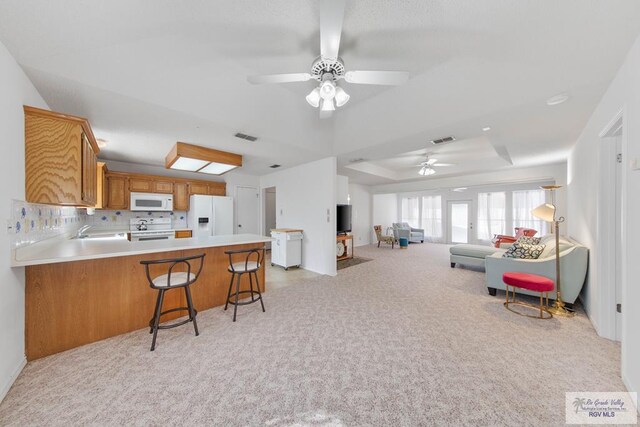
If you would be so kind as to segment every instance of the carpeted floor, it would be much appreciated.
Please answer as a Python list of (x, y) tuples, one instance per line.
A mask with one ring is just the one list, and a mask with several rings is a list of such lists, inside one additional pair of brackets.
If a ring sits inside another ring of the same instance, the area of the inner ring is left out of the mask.
[(200, 337), (194, 337), (191, 326), (160, 332), (157, 350), (149, 353), (150, 336), (145, 329), (29, 363), (0, 407), (0, 425), (265, 425), (269, 426), (308, 425), (564, 425), (565, 391), (602, 391), (625, 390), (619, 375), (619, 344), (598, 337), (583, 312), (573, 319), (534, 320), (516, 315), (502, 308), (502, 293), (493, 298), (486, 293), (483, 273), (449, 266), (447, 245), (417, 244), (404, 251), (370, 247), (358, 248), (359, 255), (375, 260), (340, 271), (337, 277), (316, 277), (265, 293), (266, 314), (255, 305), (240, 308), (237, 323), (232, 323), (230, 313), (218, 308), (199, 313)]

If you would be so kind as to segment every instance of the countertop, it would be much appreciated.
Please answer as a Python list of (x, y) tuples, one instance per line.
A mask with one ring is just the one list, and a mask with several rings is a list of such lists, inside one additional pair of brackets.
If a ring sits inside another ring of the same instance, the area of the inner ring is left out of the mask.
[(17, 249), (12, 253), (12, 266), (16, 267), (23, 266), (47, 264), (105, 258), (194, 249), (255, 243), (270, 242), (272, 238), (253, 234), (238, 234), (232, 235), (149, 241), (137, 241), (131, 242), (125, 239), (71, 239), (67, 236), (62, 236), (50, 239)]
[(302, 229), (284, 228), (279, 228), (277, 229), (271, 229), (271, 232), (292, 233), (297, 232), (303, 232), (303, 230)]

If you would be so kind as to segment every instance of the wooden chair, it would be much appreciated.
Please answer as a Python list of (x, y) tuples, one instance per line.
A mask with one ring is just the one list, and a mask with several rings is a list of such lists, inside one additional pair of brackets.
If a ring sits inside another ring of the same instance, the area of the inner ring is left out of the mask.
[(393, 250), (396, 241), (394, 236), (384, 235), (382, 233), (382, 229), (381, 225), (375, 225), (374, 227), (374, 231), (375, 231), (378, 243), (378, 248), (380, 247), (380, 243), (383, 242), (387, 244), (391, 244)]

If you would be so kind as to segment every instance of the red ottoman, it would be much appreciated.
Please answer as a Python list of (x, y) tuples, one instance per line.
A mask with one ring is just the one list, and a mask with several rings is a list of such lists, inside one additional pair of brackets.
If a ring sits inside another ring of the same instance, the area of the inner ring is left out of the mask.
[[(547, 308), (548, 304), (548, 292), (553, 291), (555, 287), (554, 280), (541, 276), (527, 273), (513, 272), (505, 272), (503, 275), (503, 281), (506, 286), (506, 301), (504, 304), (505, 308), (517, 314), (540, 319), (549, 319), (553, 317)], [(540, 305), (538, 306), (523, 302), (516, 301), (516, 295), (515, 288), (519, 288), (540, 293)], [(535, 316), (519, 313), (508, 306), (517, 305), (538, 309), (540, 314)], [(512, 299), (509, 298), (509, 287), (513, 287), (512, 294)], [(546, 300), (546, 306), (543, 302), (543, 294), (545, 294)]]

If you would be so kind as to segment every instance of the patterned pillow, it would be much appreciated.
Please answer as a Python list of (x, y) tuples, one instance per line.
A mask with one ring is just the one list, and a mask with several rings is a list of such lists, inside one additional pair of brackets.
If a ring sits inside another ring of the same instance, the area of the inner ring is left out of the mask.
[(506, 258), (531, 259), (538, 259), (540, 255), (544, 249), (546, 245), (542, 244), (535, 244), (521, 243), (520, 241), (516, 241), (502, 256)]
[(535, 245), (539, 245), (541, 240), (541, 238), (537, 237), (532, 237), (522, 236), (518, 238), (517, 242), (523, 244)]

